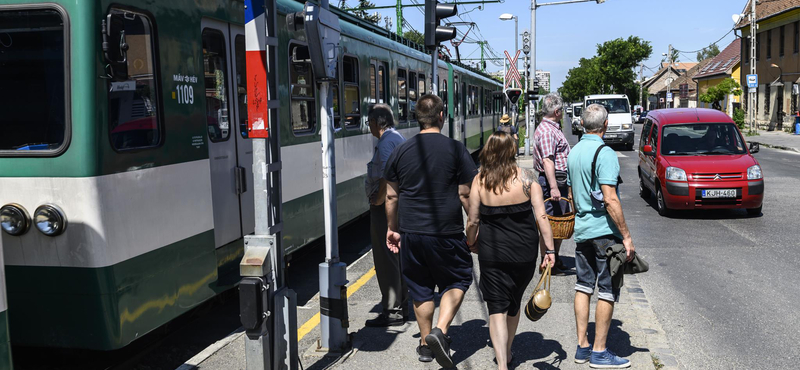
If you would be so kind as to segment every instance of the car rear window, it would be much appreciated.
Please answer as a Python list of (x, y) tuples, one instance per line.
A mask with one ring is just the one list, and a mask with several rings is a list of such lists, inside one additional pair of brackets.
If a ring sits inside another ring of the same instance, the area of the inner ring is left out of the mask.
[(670, 125), (663, 127), (661, 151), (662, 155), (718, 155), (745, 154), (746, 150), (740, 134), (734, 124), (730, 123), (695, 123), (691, 124)]

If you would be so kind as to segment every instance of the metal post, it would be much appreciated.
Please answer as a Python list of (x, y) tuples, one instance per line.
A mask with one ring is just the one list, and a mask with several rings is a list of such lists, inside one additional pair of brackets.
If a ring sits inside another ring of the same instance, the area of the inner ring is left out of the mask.
[[(672, 51), (673, 49), (671, 43), (669, 46), (669, 63), (667, 72), (668, 74), (667, 82), (668, 82), (667, 94), (671, 94), (671, 81), (672, 83), (671, 73), (673, 62)], [(669, 101), (665, 95), (665, 99), (666, 107), (669, 108), (673, 108), (669, 105), (675, 105), (670, 103), (674, 102), (674, 96), (672, 97), (672, 101)]]
[(432, 62), (431, 63), (432, 67), (431, 76), (432, 77), (431, 84), (431, 93), (438, 96), (438, 47), (435, 47), (431, 52), (431, 58)]
[[(326, 260), (319, 265), (320, 285), (320, 321), (321, 335), (320, 348), (331, 352), (344, 352), (350, 345), (347, 333), (348, 324), (346, 306), (346, 274), (346, 265), (339, 260), (338, 238), (335, 154), (335, 140), (333, 122), (333, 97), (330, 81), (324, 80), (320, 83), (319, 100), (321, 105), (319, 110), (320, 118), (322, 152), (324, 223), (326, 250)], [(320, 9), (329, 9), (328, 0), (320, 0)]]
[[(284, 255), (281, 243), (282, 215), (280, 141), (280, 126), (277, 122), (279, 104), (277, 100), (269, 100), (277, 96), (277, 16), (275, 0), (245, 0), (245, 18), (248, 25), (246, 35), (247, 80), (252, 82), (248, 84), (248, 96), (256, 96), (247, 107), (248, 130), (253, 146), (253, 181), (255, 220), (254, 234), (244, 237), (244, 256), (240, 263), (240, 316), (246, 331), (245, 352), (247, 370), (281, 369), (297, 370), (297, 358), (296, 294), (285, 286)], [(252, 130), (258, 126), (266, 126), (268, 136), (263, 130)]]
[[(515, 14), (514, 18), (515, 24), (515, 48), (514, 53), (515, 53), (520, 50), (519, 47), (518, 43), (519, 41), (520, 35), (518, 31), (518, 18)], [(515, 61), (515, 67), (518, 71), (519, 70), (518, 65), (518, 61), (519, 60)], [(521, 86), (517, 86), (522, 89), (523, 87)], [(516, 127), (516, 123), (515, 121), (515, 125)]]
[[(758, 23), (757, 25), (756, 8), (756, 0), (751, 0), (750, 31), (750, 74), (757, 74), (756, 61), (756, 56), (757, 44), (756, 46)], [(750, 103), (748, 109), (748, 114), (750, 129), (752, 131), (757, 131), (757, 125), (756, 121), (757, 115), (757, 89), (752, 89), (748, 88), (749, 99)]]
[[(525, 113), (526, 121), (525, 119), (526, 131), (524, 145), (525, 146), (524, 151), (524, 156), (530, 156), (530, 129), (531, 115), (529, 109), (526, 108)], [(526, 86), (522, 87), (523, 89), (523, 96), (527, 98), (527, 90), (529, 90), (531, 85), (531, 76), (528, 76), (525, 81)], [(527, 52), (525, 55), (524, 65), (527, 66), (529, 57)]]
[[(537, 0), (531, 0), (531, 23), (530, 27), (531, 37), (530, 57), (529, 78), (527, 82), (529, 89), (532, 89), (534, 85), (533, 81), (537, 78), (536, 74), (536, 18)], [(536, 107), (534, 102), (531, 98), (528, 103), (528, 115), (531, 116), (527, 121), (526, 134), (526, 156), (529, 153), (531, 144), (535, 148), (535, 140), (533, 140), (536, 122), (535, 118)]]
[(402, 31), (403, 19), (402, 0), (397, 0), (396, 9), (396, 22), (397, 20), (396, 29), (396, 33), (398, 36), (402, 36), (403, 32)]

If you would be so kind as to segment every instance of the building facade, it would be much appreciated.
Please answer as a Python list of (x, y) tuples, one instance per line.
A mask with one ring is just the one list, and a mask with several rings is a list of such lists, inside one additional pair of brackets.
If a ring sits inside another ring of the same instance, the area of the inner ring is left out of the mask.
[[(779, 129), (791, 126), (793, 121), (792, 114), (798, 110), (798, 86), (800, 74), (800, 0), (773, 0), (771, 1), (759, 1), (756, 6), (757, 30), (755, 35), (756, 45), (756, 73), (758, 77), (758, 87), (756, 91), (756, 122), (760, 128)], [(739, 74), (740, 81), (745, 80), (751, 69), (750, 40), (751, 29), (749, 21), (751, 7), (750, 0), (743, 11), (744, 17), (736, 27), (742, 33), (741, 52), (741, 66)], [(748, 109), (749, 100), (745, 91), (743, 106)]]
[(545, 90), (549, 92), (551, 86), (550, 81), (550, 77), (551, 73), (549, 71), (537, 70), (536, 70), (536, 77), (538, 80), (540, 89)]
[[(693, 77), (699, 94), (704, 94), (712, 87), (716, 86), (728, 78), (733, 78), (740, 87), (741, 85), (741, 39), (737, 38), (726, 47)], [(725, 112), (730, 116), (733, 116), (734, 109), (739, 108), (741, 103), (741, 96), (729, 94), (721, 101), (717, 103), (720, 106), (714, 107), (714, 103), (705, 103), (698, 100), (697, 107), (706, 108), (717, 108)]]

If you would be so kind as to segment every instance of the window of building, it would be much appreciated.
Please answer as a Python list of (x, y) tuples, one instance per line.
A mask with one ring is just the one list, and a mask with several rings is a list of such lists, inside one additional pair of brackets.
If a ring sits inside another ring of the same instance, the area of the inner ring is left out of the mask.
[[(68, 34), (66, 16), (53, 9), (19, 10), (0, 10), (0, 50), (1, 56), (0, 79), (4, 88), (0, 88), (0, 105), (3, 109), (0, 115), (0, 151), (4, 155), (28, 155), (34, 152), (54, 152), (64, 147), (69, 128), (67, 72), (65, 62)], [(135, 82), (131, 81), (124, 85), (132, 90), (126, 95), (135, 95)], [(157, 143), (157, 131), (155, 137)]]
[(760, 55), (761, 39), (760, 41), (762, 34), (757, 33), (756, 36), (756, 48), (755, 46), (756, 54), (756, 61), (759, 61), (760, 59)]
[(406, 78), (406, 71), (402, 69), (398, 69), (397, 74), (397, 80), (399, 112), (399, 117), (400, 121), (406, 121), (408, 118), (408, 108), (407, 104), (408, 88)]
[(205, 29), (202, 34), (204, 63), (206, 114), (207, 128), (209, 139), (213, 142), (226, 141), (230, 135), (228, 87), (226, 44), (225, 37), (220, 31), (212, 29)]
[(743, 44), (743, 50), (742, 55), (744, 55), (744, 64), (749, 64), (750, 54), (750, 38), (748, 37), (749, 38), (744, 38), (743, 41), (742, 46)]
[(800, 52), (800, 21), (796, 21), (793, 25), (793, 53), (797, 53)]
[(767, 59), (771, 59), (771, 55), (772, 37), (772, 30), (768, 30), (767, 32), (766, 30), (767, 35), (766, 52), (766, 57)]
[(343, 80), (342, 84), (344, 92), (344, 104), (340, 108), (343, 110), (345, 118), (345, 127), (351, 128), (360, 126), (361, 110), (361, 106), (359, 80), (359, 62), (357, 58), (352, 56), (344, 56), (343, 61)]
[[(316, 115), (315, 90), (313, 84), (313, 75), (308, 48), (305, 44), (291, 43), (289, 46), (289, 73), (291, 90), (290, 101), (291, 118), (292, 128), (295, 133), (313, 133), (316, 126)], [(334, 107), (336, 107), (338, 98), (338, 94), (334, 91)]]
[(783, 57), (784, 56), (785, 46), (785, 26), (781, 26), (780, 28), (779, 35), (779, 57)]
[[(128, 46), (126, 58), (127, 64), (127, 81), (108, 80), (108, 120), (112, 146), (117, 150), (126, 150), (158, 146), (162, 139), (159, 115), (159, 101), (157, 80), (156, 57), (152, 22), (146, 15), (126, 10), (112, 9), (110, 13), (112, 17), (117, 17), (124, 25), (123, 37)], [(194, 88), (190, 85), (185, 88), (181, 87), (181, 93), (194, 102)], [(206, 44), (205, 31), (202, 43)]]

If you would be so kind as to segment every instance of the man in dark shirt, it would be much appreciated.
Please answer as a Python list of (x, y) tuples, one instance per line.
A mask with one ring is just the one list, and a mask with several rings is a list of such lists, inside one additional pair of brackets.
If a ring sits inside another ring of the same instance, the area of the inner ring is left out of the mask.
[[(441, 134), (443, 123), (443, 102), (436, 95), (426, 95), (417, 101), (416, 112), (421, 132), (397, 147), (388, 160), (384, 176), (387, 182), (386, 208), (388, 225), (386, 246), (395, 253), (401, 253), (402, 272), (409, 289), (421, 335), (421, 342), (417, 350), (420, 361), (427, 362), (434, 356), (439, 364), (446, 368), (453, 368), (453, 362), (449, 352), (451, 339), (446, 334), (467, 290), (472, 282), (472, 260), (464, 234), (462, 209), (467, 210), (471, 181), (477, 173), (475, 165), (464, 145)], [(434, 310), (434, 290), (437, 286), (441, 295), (440, 310), (437, 327), (432, 329)]]

